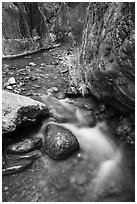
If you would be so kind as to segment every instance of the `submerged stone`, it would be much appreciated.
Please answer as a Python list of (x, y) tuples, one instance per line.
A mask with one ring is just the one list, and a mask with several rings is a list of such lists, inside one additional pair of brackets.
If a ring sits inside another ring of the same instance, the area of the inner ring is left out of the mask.
[(42, 139), (40, 138), (36, 138), (32, 139), (30, 138), (26, 138), (28, 139), (24, 139), (21, 141), (11, 145), (7, 148), (7, 152), (11, 153), (12, 154), (19, 154), (26, 153), (38, 148), (42, 145)]
[(64, 159), (71, 155), (79, 149), (79, 144), (77, 138), (68, 130), (64, 128), (57, 125), (51, 124), (49, 125), (48, 125), (46, 130), (45, 131), (45, 142), (44, 144), (46, 153), (52, 158), (55, 159)]
[(122, 118), (119, 123), (119, 124), (116, 129), (115, 131), (117, 135), (121, 136), (125, 136), (129, 134), (132, 130), (133, 128), (128, 118)]
[(2, 176), (5, 176), (15, 174), (15, 173), (23, 171), (29, 167), (30, 167), (33, 162), (33, 160), (26, 160), (20, 163), (17, 163), (16, 165), (2, 169)]

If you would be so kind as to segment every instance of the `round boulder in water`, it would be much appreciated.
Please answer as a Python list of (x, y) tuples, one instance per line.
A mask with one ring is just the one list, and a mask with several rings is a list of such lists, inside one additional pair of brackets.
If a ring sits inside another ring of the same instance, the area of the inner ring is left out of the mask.
[(79, 144), (77, 139), (70, 131), (63, 127), (53, 124), (49, 124), (46, 129), (45, 134), (46, 134), (45, 139), (45, 150), (48, 155), (54, 159), (64, 159), (71, 155), (79, 149)]

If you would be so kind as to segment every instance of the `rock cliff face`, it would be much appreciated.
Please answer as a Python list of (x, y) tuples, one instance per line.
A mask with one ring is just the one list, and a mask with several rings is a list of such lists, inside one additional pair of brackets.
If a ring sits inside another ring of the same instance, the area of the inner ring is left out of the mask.
[(85, 15), (87, 4), (83, 3), (79, 3), (74, 6), (75, 3), (68, 4), (63, 2), (7, 2), (3, 2), (2, 7), (2, 18), (3, 40), (3, 57), (9, 57), (18, 56), (34, 52), (43, 48), (47, 48), (51, 47), (55, 43), (69, 43), (74, 44), (74, 41), (81, 42), (82, 31), (85, 20)]
[[(80, 59), (78, 72), (81, 73), (81, 84), (84, 83), (91, 93), (101, 100), (105, 100), (123, 110), (134, 110), (135, 100), (135, 89), (134, 91), (135, 83), (135, 3), (104, 3), (98, 2), (100, 3), (90, 3), (87, 9), (87, 14), (86, 25), (83, 33), (82, 46), (80, 55)], [(78, 80), (72, 79), (74, 83)], [(79, 86), (80, 83), (75, 85)]]
[(52, 42), (51, 38), (50, 37), (47, 24), (42, 14), (41, 9), (41, 8), (38, 3), (26, 3), (19, 3), (3, 2), (2, 18), (3, 38), (3, 57), (8, 56), (6, 57), (13, 56), (18, 56), (24, 54), (30, 53), (40, 49), (44, 47), (49, 47)]
[(49, 5), (45, 3), (36, 3), (26, 2), (28, 3), (22, 2), (23, 3), (17, 2), (13, 2), (15, 3), (9, 2), (3, 2), (3, 15), (2, 19), (3, 37), (3, 57), (7, 57), (18, 56), (25, 54), (34, 52), (43, 48), (48, 48), (52, 46), (55, 40), (56, 35), (55, 37), (50, 31), (49, 24), (49, 20), (56, 10), (59, 10), (61, 6), (57, 4), (52, 4), (53, 8), (49, 10)]
[(55, 43), (70, 43), (72, 46), (83, 43), (73, 60), (72, 57), (67, 64), (72, 64), (70, 72), (70, 84), (80, 88), (87, 87), (91, 93), (101, 100), (105, 100), (115, 106), (125, 111), (134, 110), (135, 95), (134, 91), (135, 79), (135, 3), (123, 2), (104, 3), (100, 2), (96, 3), (85, 3), (83, 2), (79, 3), (67, 2), (69, 3), (57, 2), (36, 2), (38, 3), (24, 2), (3, 2), (3, 9), (2, 25), (3, 31), (3, 56), (8, 57), (17, 56), (29, 53), (45, 48), (49, 48)]

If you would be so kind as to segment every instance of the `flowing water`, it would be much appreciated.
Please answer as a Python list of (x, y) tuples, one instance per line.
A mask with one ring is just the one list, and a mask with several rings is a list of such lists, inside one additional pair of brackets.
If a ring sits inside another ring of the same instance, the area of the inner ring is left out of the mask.
[[(6, 176), (3, 177), (2, 196), (2, 200), (6, 202), (52, 202), (73, 202), (77, 201), (78, 202), (101, 201), (103, 202), (112, 201), (116, 202), (125, 201), (133, 202), (135, 198), (135, 188), (134, 184), (135, 174), (135, 154), (134, 145), (121, 144), (121, 142), (115, 135), (111, 124), (99, 123), (96, 127), (90, 128), (69, 124), (62, 124), (67, 128), (76, 136), (80, 144), (80, 150), (67, 159), (59, 161), (54, 160), (44, 153), (43, 155), (35, 160), (34, 161), (31, 166), (23, 171)], [(3, 63), (11, 66), (3, 69), (3, 85), (11, 77), (15, 76), (18, 86), (20, 86), (19, 82), (24, 80), (25, 86), (18, 88), (17, 91), (23, 95), (27, 95), (31, 90), (32, 98), (36, 98), (34, 94), (44, 93), (45, 95), (47, 89), (53, 86), (57, 86), (60, 92), (64, 92), (64, 86), (66, 89), (68, 85), (66, 82), (61, 76), (59, 71), (61, 68), (60, 64), (53, 64), (51, 67), (50, 63), (54, 61), (53, 57), (51, 52), (47, 52), (43, 53), (39, 53), (29, 56), (29, 58), (22, 58), (4, 61)], [(13, 132), (7, 136), (16, 141), (20, 141), (20, 138), (32, 138), (36, 136), (41, 136), (39, 131), (41, 126), (32, 125), (27, 128), (22, 128)], [(18, 160), (18, 155), (7, 155), (7, 164), (14, 166), (18, 162), (28, 162), (23, 160)], [(34, 76), (35, 73), (37, 80), (35, 81), (30, 81), (27, 77)], [(33, 60), (36, 64), (35, 68), (31, 66), (28, 66)], [(40, 88), (34, 87), (36, 89), (32, 91), (33, 85), (39, 85)], [(53, 55), (57, 54), (60, 51), (53, 50)], [(82, 100), (84, 105), (86, 98), (83, 99), (80, 99), (80, 104)], [(6, 140), (6, 135), (2, 135), (5, 142)], [(109, 122), (114, 123), (113, 119)], [(55, 97), (57, 94), (55, 91)], [(38, 150), (39, 155), (40, 150)]]
[[(82, 201), (102, 201), (103, 197), (109, 200), (109, 196), (114, 195), (113, 201), (115, 201), (116, 197), (121, 195), (121, 199), (127, 199), (124, 194), (125, 190), (129, 195), (131, 193), (133, 197), (134, 187), (134, 177), (131, 173), (131, 169), (129, 169), (127, 164), (129, 163), (125, 155), (125, 151), (124, 147), (118, 145), (118, 140), (117, 143), (114, 139), (112, 132), (106, 124), (105, 122), (101, 122), (103, 123), (98, 123), (95, 127), (91, 128), (86, 128), (84, 127), (80, 128), (74, 125), (70, 124), (58, 124), (70, 130), (77, 138), (80, 144), (81, 149), (80, 156), (82, 161), (77, 165), (84, 171), (80, 173), (87, 175), (86, 174), (87, 170), (92, 173), (88, 179), (87, 186), (87, 190), (85, 194), (82, 199)], [(80, 176), (79, 172), (79, 168), (76, 170), (79, 178)]]
[[(60, 202), (62, 201), (71, 202), (75, 201), (84, 202), (94, 201), (99, 202), (112, 201), (116, 202), (123, 201), (134, 201), (134, 151), (133, 147), (123, 146), (121, 144), (114, 136), (111, 130), (104, 121), (92, 128), (78, 127), (76, 125), (68, 124), (61, 124), (72, 132), (77, 138), (80, 144), (80, 151), (76, 153), (66, 160), (57, 161), (52, 159), (47, 155), (45, 154), (35, 161), (31, 167), (22, 172), (3, 177), (3, 189), (6, 187), (7, 191), (3, 191), (3, 201), (20, 201), (35, 201)], [(24, 133), (26, 137), (33, 137), (41, 133), (29, 129)], [(14, 138), (20, 134), (24, 134), (19, 131), (14, 133)], [(10, 157), (10, 161), (14, 162), (14, 158)]]

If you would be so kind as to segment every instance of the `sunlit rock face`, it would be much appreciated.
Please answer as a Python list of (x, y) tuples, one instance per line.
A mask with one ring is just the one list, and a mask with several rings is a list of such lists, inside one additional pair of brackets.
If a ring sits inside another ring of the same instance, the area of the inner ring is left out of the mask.
[[(135, 92), (134, 88), (135, 82), (135, 3), (118, 3), (120, 2), (106, 3), (108, 2), (103, 3), (99, 2), (100, 3), (90, 3), (87, 12), (87, 23), (83, 33), (82, 48), (80, 58), (80, 69), (79, 73), (82, 72), (81, 77), (81, 81), (83, 81), (90, 90), (90, 92), (94, 95), (99, 99), (104, 100), (118, 107), (118, 109), (129, 111), (134, 110), (135, 98)], [(75, 84), (76, 79), (72, 79)], [(79, 87), (80, 83), (76, 85)]]
[(45, 17), (42, 12), (39, 3), (21, 3), (17, 2), (15, 3), (7, 2), (3, 2), (2, 7), (3, 5), (3, 11), (2, 9), (3, 14), (2, 18), (3, 38), (3, 57), (8, 56), (6, 57), (13, 56), (18, 56), (24, 54), (31, 53), (45, 47), (49, 47), (52, 42)]
[[(26, 2), (28, 3), (22, 2), (23, 3), (17, 2), (12, 3), (10, 2), (3, 2), (3, 15), (2, 19), (3, 37), (3, 57), (7, 57), (18, 56), (25, 54), (31, 53), (39, 50), (43, 48), (47, 48), (51, 47), (56, 40), (56, 34), (55, 30), (56, 29), (52, 30), (53, 25), (55, 28), (55, 25), (62, 30), (63, 26), (67, 26), (66, 22), (65, 21), (60, 23), (62, 25), (59, 25), (58, 19), (62, 19), (63, 21), (64, 17), (63, 14), (65, 14), (66, 16), (65, 7), (63, 11), (63, 4), (55, 3), (36, 3)], [(60, 15), (58, 18), (57, 14), (62, 8), (62, 16)]]
[(24, 126), (26, 126), (30, 124), (30, 123), (37, 122), (40, 118), (45, 117), (47, 117), (49, 112), (48, 113), (48, 108), (42, 103), (37, 101), (21, 95), (8, 92), (3, 90), (2, 95), (2, 133), (6, 133), (14, 131), (18, 126), (26, 125)]
[(81, 43), (83, 29), (86, 17), (86, 8), (89, 3), (77, 3), (75, 6), (75, 3), (53, 2), (3, 2), (2, 7), (2, 18), (3, 40), (3, 57), (7, 57), (18, 56), (34, 52), (43, 48), (48, 48), (52, 46), (56, 43), (68, 43), (72, 46), (75, 44)]

